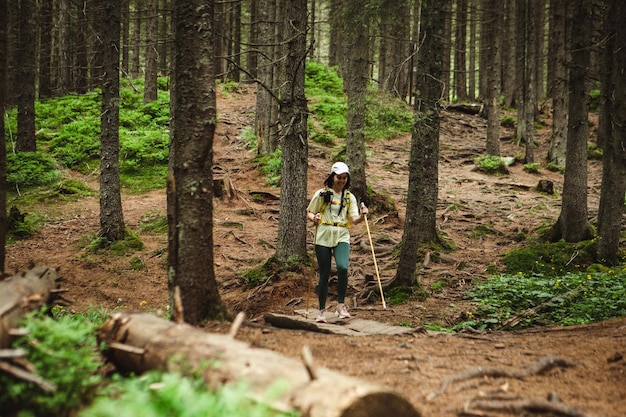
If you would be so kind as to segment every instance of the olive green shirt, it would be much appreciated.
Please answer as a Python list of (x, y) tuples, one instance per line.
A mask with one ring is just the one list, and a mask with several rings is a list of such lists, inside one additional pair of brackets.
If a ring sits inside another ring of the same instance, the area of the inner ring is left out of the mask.
[[(325, 188), (316, 191), (309, 204), (307, 211), (321, 214), (321, 219), (316, 230), (315, 244), (327, 247), (335, 247), (338, 243), (343, 242), (350, 243), (349, 222), (349, 217), (359, 216), (359, 212), (357, 200), (352, 193), (345, 191), (343, 208), (339, 211), (341, 204), (341, 193), (336, 193), (334, 190)], [(324, 204), (323, 197), (320, 193), (327, 190), (331, 190), (333, 194), (330, 203), (328, 203), (322, 214), (321, 212)]]

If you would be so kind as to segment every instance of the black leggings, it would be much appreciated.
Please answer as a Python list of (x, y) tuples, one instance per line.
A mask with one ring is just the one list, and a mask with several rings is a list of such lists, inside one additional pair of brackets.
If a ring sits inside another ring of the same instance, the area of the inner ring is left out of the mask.
[(334, 248), (316, 245), (315, 250), (319, 268), (320, 276), (318, 286), (318, 297), (320, 310), (325, 310), (328, 293), (328, 285), (330, 274), (332, 257), (333, 253), (338, 275), (338, 283), (337, 287), (338, 293), (338, 297), (337, 302), (344, 303), (347, 290), (348, 278), (348, 267), (350, 248), (349, 243), (341, 242)]

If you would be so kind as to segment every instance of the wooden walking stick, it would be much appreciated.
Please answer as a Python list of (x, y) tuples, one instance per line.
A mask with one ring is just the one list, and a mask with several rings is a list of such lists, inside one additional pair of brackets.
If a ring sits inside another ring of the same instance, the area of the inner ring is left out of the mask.
[[(382, 301), (383, 309), (386, 309), (386, 304), (384, 296), (380, 277), (376, 259), (372, 240), (369, 226), (367, 218), (367, 214), (364, 214), (364, 217), (368, 236), (372, 254), (374, 264), (379, 288), (381, 296)], [(361, 206), (364, 206), (364, 203), (361, 203)]]

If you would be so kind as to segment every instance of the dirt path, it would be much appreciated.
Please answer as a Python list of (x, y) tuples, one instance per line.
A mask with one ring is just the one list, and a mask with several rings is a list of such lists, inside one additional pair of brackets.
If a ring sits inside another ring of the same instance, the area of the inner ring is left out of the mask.
[[(416, 333), (411, 335), (349, 337), (273, 328), (263, 323), (263, 312), (290, 313), (305, 306), (308, 278), (276, 280), (260, 289), (241, 285), (241, 271), (258, 264), (275, 252), (279, 201), (255, 201), (249, 191), (264, 191), (277, 195), (279, 191), (265, 185), (238, 136), (242, 127), (253, 124), (254, 95), (232, 93), (219, 101), (220, 124), (215, 142), (216, 174), (229, 179), (238, 191), (238, 199), (216, 202), (214, 228), (216, 273), (223, 299), (235, 311), (244, 310), (252, 323), (241, 330), (239, 337), (293, 357), (299, 357), (303, 346), (309, 344), (318, 365), (396, 388), (427, 416), (482, 415), (463, 411), (470, 400), (487, 399), (493, 407), (504, 403), (519, 410), (509, 414), (487, 411), (488, 416), (508, 415), (547, 416), (547, 412), (520, 412), (531, 401), (545, 408), (548, 394), (559, 396), (561, 407), (574, 407), (582, 413), (561, 415), (622, 417), (626, 409), (626, 319), (621, 319), (594, 325), (507, 333), (457, 334)], [(426, 322), (455, 323), (463, 312), (472, 307), (460, 296), (468, 283), (487, 277), (489, 268), (498, 265), (501, 251), (518, 245), (514, 236), (534, 233), (535, 228), (555, 220), (559, 213), (560, 198), (544, 196), (532, 190), (540, 179), (551, 179), (560, 193), (563, 176), (544, 170), (538, 175), (528, 174), (517, 164), (507, 176), (493, 177), (473, 171), (473, 159), (483, 153), (484, 120), (470, 116), (444, 112), (442, 124), (438, 222), (441, 232), (455, 243), (457, 249), (446, 262), (434, 263), (420, 272), (420, 281), (427, 291), (433, 281), (444, 280), (447, 286), (421, 302), (381, 309), (379, 299), (361, 300), (354, 296), (374, 274), (364, 226), (354, 227), (349, 290), (354, 317), (417, 327)], [(46, 218), (46, 225), (38, 235), (10, 246), (7, 252), (8, 270), (21, 270), (31, 263), (60, 267), (73, 309), (81, 311), (93, 306), (163, 312), (168, 306), (165, 262), (167, 236), (142, 233), (139, 227), (143, 217), (166, 213), (164, 189), (139, 196), (126, 194), (123, 199), (125, 221), (143, 240), (146, 248), (135, 255), (145, 263), (145, 269), (134, 270), (128, 258), (98, 257), (81, 248), (98, 229), (98, 197), (84, 198), (75, 203), (43, 205), (40, 209)], [(371, 233), (377, 242), (401, 240), (408, 173), (408, 137), (370, 144), (371, 155), (366, 170), (369, 183), (377, 190), (386, 190), (397, 204), (398, 214), (370, 213)], [(320, 150), (312, 149), (309, 170), (309, 194), (320, 187), (330, 165)], [(599, 163), (589, 162), (590, 212), (597, 210), (600, 176)], [(557, 356), (566, 365), (557, 365), (539, 374), (519, 375), (549, 355)], [(383, 255), (378, 261), (383, 281), (394, 274), (393, 263)], [(538, 162), (545, 154), (549, 131), (538, 131)], [(523, 154), (522, 149), (503, 139), (503, 155)], [(225, 332), (226, 325), (211, 324), (207, 330)], [(478, 226), (488, 227), (493, 233), (477, 235)], [(442, 391), (442, 382), (450, 379), (450, 384)]]

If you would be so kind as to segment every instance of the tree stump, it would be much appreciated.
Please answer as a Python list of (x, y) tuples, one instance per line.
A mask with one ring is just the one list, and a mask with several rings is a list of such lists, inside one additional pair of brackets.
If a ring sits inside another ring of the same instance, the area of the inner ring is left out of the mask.
[(268, 387), (277, 383), (284, 387), (283, 392), (270, 401), (269, 406), (277, 410), (287, 411), (294, 409), (309, 417), (362, 417), (389, 416), (420, 417), (418, 411), (405, 399), (390, 389), (338, 373), (328, 369), (315, 367), (308, 361), (301, 362), (281, 355), (268, 349), (254, 348), (227, 335), (210, 334), (186, 324), (175, 324), (145, 313), (116, 312), (98, 330), (98, 340), (107, 344), (106, 356), (120, 368), (127, 371), (140, 372), (151, 370), (178, 371), (183, 373), (200, 372), (210, 389), (215, 389), (224, 384), (243, 380), (249, 384), (248, 392), (251, 399), (258, 400), (264, 396)]

